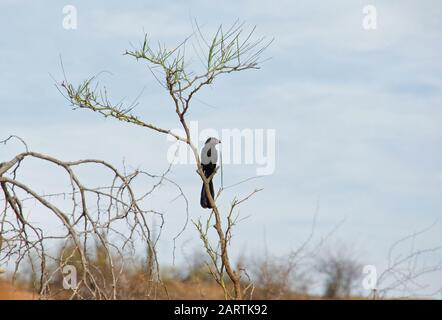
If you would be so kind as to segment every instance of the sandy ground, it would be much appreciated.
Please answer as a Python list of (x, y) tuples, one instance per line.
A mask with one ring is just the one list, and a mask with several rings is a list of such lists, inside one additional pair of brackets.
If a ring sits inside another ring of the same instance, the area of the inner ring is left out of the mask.
[(0, 281), (0, 300), (29, 300), (38, 299), (37, 295), (34, 294), (30, 292), (14, 287), (9, 283), (5, 281)]

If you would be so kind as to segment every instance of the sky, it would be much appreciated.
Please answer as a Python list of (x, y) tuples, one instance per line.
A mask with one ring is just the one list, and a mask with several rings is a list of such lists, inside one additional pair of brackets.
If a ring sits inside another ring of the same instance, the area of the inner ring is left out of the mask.
[[(189, 114), (189, 120), (198, 121), (198, 128), (272, 130), (276, 132), (275, 173), (247, 182), (226, 192), (220, 206), (224, 211), (235, 195), (244, 196), (257, 187), (264, 190), (241, 207), (240, 212), (245, 219), (237, 227), (232, 246), (233, 256), (262, 254), (266, 250), (279, 257), (295, 249), (308, 237), (316, 212), (315, 239), (320, 239), (338, 226), (328, 246), (343, 245), (356, 253), (364, 264), (385, 268), (389, 248), (396, 240), (432, 225), (431, 229), (415, 239), (415, 248), (428, 248), (442, 245), (442, 148), (442, 59), (442, 2), (435, 1), (271, 1), (154, 1), (51, 1), (39, 2), (2, 0), (0, 4), (0, 139), (14, 133), (25, 139), (31, 149), (65, 159), (100, 158), (120, 166), (124, 162), (131, 167), (159, 173), (168, 168), (167, 151), (171, 144), (165, 137), (141, 128), (128, 126), (83, 110), (73, 111), (54, 86), (63, 79), (60, 56), (68, 79), (75, 84), (101, 71), (100, 79), (116, 102), (124, 98), (129, 103), (139, 95), (139, 104), (134, 113), (150, 122), (170, 128), (179, 128), (170, 99), (143, 64), (122, 54), (142, 40), (144, 32), (153, 40), (173, 47), (192, 33), (194, 19), (207, 34), (212, 34), (219, 24), (228, 25), (238, 20), (250, 27), (256, 26), (256, 34), (273, 40), (261, 69), (223, 76), (199, 94)], [(171, 202), (175, 192), (165, 188), (153, 202), (165, 212), (166, 225), (159, 249), (164, 263), (172, 263), (172, 240), (186, 220), (181, 203)], [(182, 186), (190, 201), (190, 219), (197, 219), (207, 214), (199, 205), (200, 182), (191, 165), (175, 165), (170, 176)], [(58, 178), (48, 169), (31, 162), (25, 170), (27, 181), (43, 192), (56, 189)], [(255, 175), (257, 164), (223, 166), (224, 184), (229, 185)], [(184, 259), (200, 246), (194, 227), (190, 224), (179, 240), (179, 259)], [(376, 6), (378, 28), (369, 31), (362, 28), (363, 7), (368, 4)], [(67, 30), (62, 26), (64, 5), (76, 6), (78, 18), (77, 30)], [(442, 274), (427, 277), (422, 295), (441, 287)], [(20, 146), (0, 146), (0, 162), (9, 159)], [(440, 252), (424, 258), (427, 264), (441, 263)], [(410, 247), (399, 248), (404, 255)]]

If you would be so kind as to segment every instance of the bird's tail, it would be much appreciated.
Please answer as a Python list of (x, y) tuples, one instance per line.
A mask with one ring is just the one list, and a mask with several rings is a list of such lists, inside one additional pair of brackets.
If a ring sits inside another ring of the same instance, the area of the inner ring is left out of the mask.
[[(206, 208), (212, 208), (205, 190), (204, 183), (203, 184), (201, 192), (200, 203), (201, 207)], [(209, 188), (213, 199), (214, 197), (214, 189), (212, 181), (213, 180), (209, 181)]]

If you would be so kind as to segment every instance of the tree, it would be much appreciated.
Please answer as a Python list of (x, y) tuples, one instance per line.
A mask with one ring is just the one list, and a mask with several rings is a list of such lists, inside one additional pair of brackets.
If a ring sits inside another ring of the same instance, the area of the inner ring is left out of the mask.
[[(119, 285), (128, 256), (133, 256), (136, 245), (141, 244), (147, 246), (150, 260), (146, 274), (150, 277), (146, 281), (146, 296), (154, 294), (161, 283), (158, 260), (155, 248), (158, 238), (151, 229), (153, 215), (162, 217), (161, 213), (144, 207), (143, 203), (162, 183), (170, 183), (180, 191), (179, 187), (166, 177), (170, 167), (162, 175), (154, 175), (138, 170), (128, 173), (122, 172), (106, 161), (91, 159), (64, 161), (48, 155), (30, 150), (23, 140), (15, 136), (11, 136), (0, 143), (7, 143), (15, 138), (23, 142), (25, 150), (6, 162), (0, 163), (0, 183), (2, 208), (0, 212), (0, 266), (12, 262), (14, 266), (13, 280), (15, 280), (20, 269), (27, 261), (31, 276), (40, 298), (50, 298), (54, 296), (54, 280), (62, 274), (66, 266), (74, 267), (78, 272), (78, 280), (73, 282), (67, 298), (94, 299), (117, 299)], [(54, 194), (45, 194), (35, 191), (20, 175), (24, 164), (28, 159), (32, 159), (42, 165), (51, 165), (51, 173), (55, 173), (57, 167), (61, 172), (70, 189)], [(103, 171), (110, 184), (94, 186), (85, 183), (77, 171), (79, 167), (87, 167)], [(131, 187), (141, 179), (145, 185), (152, 180), (153, 184), (151, 189), (139, 194)], [(48, 228), (42, 221), (45, 214), (49, 215), (54, 227)], [(52, 247), (55, 241), (61, 245), (59, 254), (54, 257)]]
[(350, 297), (353, 288), (361, 277), (362, 273), (361, 274), (362, 267), (358, 261), (350, 255), (352, 254), (342, 249), (334, 252), (331, 251), (319, 258), (316, 265), (316, 268), (319, 273), (325, 276), (325, 280), (324, 297), (329, 298)]
[[(208, 41), (203, 35), (197, 24), (194, 34), (172, 49), (160, 44), (155, 48), (151, 43), (146, 34), (139, 49), (128, 51), (124, 54), (139, 60), (146, 62), (156, 79), (168, 93), (171, 99), (174, 112), (180, 123), (186, 135), (181, 136), (173, 132), (168, 128), (162, 128), (133, 114), (133, 105), (127, 107), (122, 104), (113, 104), (109, 99), (105, 90), (100, 90), (96, 84), (96, 77), (92, 77), (75, 87), (65, 79), (61, 85), (60, 89), (74, 108), (86, 109), (118, 120), (146, 128), (162, 134), (170, 135), (178, 141), (185, 143), (191, 150), (196, 162), (196, 171), (202, 181), (212, 208), (212, 212), (206, 223), (208, 227), (213, 216), (215, 220), (214, 225), (218, 240), (217, 246), (211, 246), (207, 236), (208, 228), (203, 228), (204, 224), (200, 221), (195, 223), (198, 231), (212, 262), (210, 272), (223, 289), (226, 298), (242, 299), (243, 295), (240, 270), (235, 270), (230, 260), (228, 247), (231, 237), (231, 230), (236, 221), (232, 213), (236, 207), (260, 190), (254, 190), (242, 200), (234, 199), (227, 213), (227, 225), (223, 228), (222, 216), (216, 202), (223, 189), (220, 189), (215, 197), (210, 195), (209, 183), (216, 171), (210, 177), (206, 178), (203, 172), (199, 153), (190, 133), (187, 121), (187, 116), (193, 98), (202, 88), (213, 83), (218, 76), (251, 69), (259, 69), (261, 53), (272, 43), (262, 38), (253, 41), (255, 27), (249, 32), (245, 32), (242, 24), (235, 23), (226, 30), (220, 25), (215, 34)], [(192, 71), (186, 55), (186, 44), (193, 38), (197, 39), (200, 50), (198, 54), (202, 61), (202, 72)], [(224, 282), (225, 272), (233, 284), (233, 294), (229, 291)]]

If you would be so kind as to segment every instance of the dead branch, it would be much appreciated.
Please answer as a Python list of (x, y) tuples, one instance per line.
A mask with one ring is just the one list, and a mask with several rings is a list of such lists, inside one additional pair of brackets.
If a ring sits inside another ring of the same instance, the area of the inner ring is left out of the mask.
[[(225, 31), (221, 25), (208, 43), (198, 27), (195, 33), (201, 49), (199, 56), (204, 58), (203, 71), (199, 72), (189, 70), (189, 63), (186, 59), (185, 52), (186, 44), (189, 38), (171, 50), (160, 44), (154, 49), (146, 35), (139, 49), (126, 51), (126, 55), (133, 57), (137, 60), (145, 61), (156, 78), (167, 91), (173, 102), (173, 109), (185, 133), (184, 137), (173, 133), (170, 129), (162, 128), (141, 119), (132, 113), (134, 105), (126, 107), (121, 104), (113, 104), (109, 99), (106, 90), (98, 90), (98, 85), (94, 84), (96, 78), (92, 77), (76, 87), (67, 82), (66, 78), (60, 86), (60, 90), (75, 109), (86, 109), (97, 112), (105, 117), (111, 117), (121, 121), (140, 126), (160, 133), (169, 135), (180, 141), (184, 142), (192, 151), (196, 162), (197, 172), (203, 182), (210, 204), (213, 209), (214, 223), (220, 249), (221, 268), (213, 267), (222, 273), (225, 271), (233, 284), (234, 290), (233, 298), (242, 299), (241, 280), (240, 274), (231, 264), (228, 252), (232, 222), (228, 217), (227, 234), (224, 230), (220, 211), (215, 200), (210, 193), (209, 185), (210, 177), (206, 178), (203, 172), (200, 157), (195, 143), (191, 137), (186, 117), (193, 97), (204, 87), (211, 84), (219, 75), (253, 69), (258, 69), (261, 62), (260, 57), (262, 53), (271, 43), (263, 38), (252, 40), (255, 28), (245, 34), (243, 24), (235, 23)], [(214, 279), (223, 287), (223, 280), (218, 277)], [(158, 71), (160, 75), (156, 76), (154, 71)], [(200, 237), (205, 241), (200, 232)]]
[[(48, 298), (63, 289), (54, 286), (54, 281), (62, 276), (62, 272), (66, 266), (73, 265), (78, 272), (79, 279), (71, 289), (70, 299), (118, 299), (118, 288), (125, 266), (125, 259), (131, 256), (140, 244), (147, 246), (150, 260), (146, 288), (147, 297), (155, 298), (158, 288), (161, 284), (160, 269), (155, 247), (161, 233), (155, 235), (151, 230), (153, 216), (159, 216), (163, 219), (162, 214), (154, 210), (143, 208), (143, 202), (159, 185), (169, 182), (176, 187), (178, 185), (165, 177), (170, 168), (162, 175), (153, 175), (138, 170), (128, 174), (123, 174), (114, 166), (104, 160), (90, 159), (71, 161), (63, 161), (45, 154), (31, 151), (21, 138), (16, 137), (25, 145), (26, 150), (0, 165), (0, 184), (3, 195), (1, 199), (3, 209), (0, 213), (0, 265), (5, 266), (13, 265), (13, 279), (16, 279), (22, 267), (29, 265), (34, 282), (41, 298)], [(69, 183), (70, 190), (53, 194), (41, 194), (34, 189), (24, 180), (19, 180), (16, 175), (27, 159), (39, 160), (42, 164), (55, 166), (63, 171)], [(76, 169), (92, 165), (96, 170), (105, 169), (110, 179), (110, 185), (91, 187), (83, 183)], [(139, 195), (131, 186), (143, 177), (155, 181), (151, 189)], [(43, 218), (38, 215), (45, 216), (50, 215), (53, 226), (41, 227), (42, 223), (33, 222)], [(92, 256), (99, 254), (102, 265), (98, 267)], [(54, 255), (53, 244), (61, 245), (59, 255)], [(12, 136), (0, 142), (7, 144)]]

